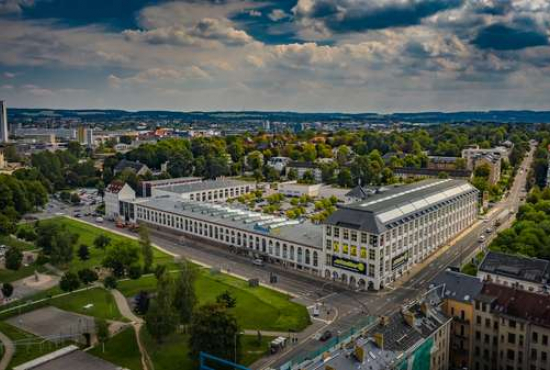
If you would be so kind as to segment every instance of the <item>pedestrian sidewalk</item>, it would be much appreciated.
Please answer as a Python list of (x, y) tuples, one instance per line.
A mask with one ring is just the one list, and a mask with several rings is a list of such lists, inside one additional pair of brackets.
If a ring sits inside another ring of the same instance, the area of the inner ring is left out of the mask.
[(133, 313), (128, 303), (128, 302), (121, 292), (115, 289), (111, 290), (111, 291), (121, 315), (130, 320), (133, 327), (135, 331), (136, 339), (137, 344), (141, 354), (141, 358), (142, 366), (143, 370), (154, 370), (154, 366), (152, 361), (149, 356), (145, 347), (141, 340), (140, 332), (142, 327), (145, 321)]
[(3, 355), (0, 361), (0, 370), (6, 370), (15, 352), (15, 348), (13, 343), (10, 338), (5, 335), (1, 332), (0, 333), (0, 341), (3, 348), (2, 349), (2, 353)]

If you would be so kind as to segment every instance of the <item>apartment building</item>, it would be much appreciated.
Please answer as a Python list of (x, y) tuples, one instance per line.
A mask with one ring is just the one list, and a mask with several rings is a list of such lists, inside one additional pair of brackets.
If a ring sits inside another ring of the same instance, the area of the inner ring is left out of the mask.
[(427, 180), (408, 185), (393, 187), (357, 203), (343, 205), (327, 219), (324, 226), (323, 241), (326, 263), (325, 278), (342, 282), (361, 289), (367, 288), (377, 290), (397, 279), (415, 265), (423, 260), (474, 222), (478, 213), (478, 190), (466, 181), (446, 179), (442, 180)]
[(361, 335), (338, 344), (318, 357), (292, 367), (292, 370), (302, 369), (307, 370), (375, 370), (400, 369), (431, 370), (447, 370), (449, 365), (449, 339), (451, 319), (442, 312), (437, 306), (431, 304), (425, 299), (404, 307), (399, 311), (389, 316), (381, 317), (377, 324), (365, 330)]
[(550, 291), (550, 261), (540, 259), (489, 251), (483, 259), (478, 269), (477, 277), (481, 280), (532, 292), (546, 293)]
[(484, 287), (474, 301), (474, 325), (473, 370), (550, 370), (550, 296), (522, 290), (507, 286), (490, 283), (484, 283)]
[(471, 369), (473, 362), (472, 352), (473, 344), (474, 299), (481, 291), (483, 287), (483, 283), (476, 277), (453, 271), (445, 271), (440, 274), (431, 282), (430, 287), (440, 293), (441, 307), (444, 313), (448, 316), (452, 318), (450, 333), (450, 352), (449, 369), (453, 370), (466, 369)]

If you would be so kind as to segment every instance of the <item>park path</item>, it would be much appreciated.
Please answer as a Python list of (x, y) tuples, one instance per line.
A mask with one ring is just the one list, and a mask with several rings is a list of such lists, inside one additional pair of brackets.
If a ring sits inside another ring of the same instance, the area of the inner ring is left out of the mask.
[(15, 348), (13, 343), (10, 338), (9, 338), (1, 332), (0, 333), (0, 342), (2, 343), (3, 349), (3, 355), (0, 361), (0, 370), (6, 370), (12, 358), (15, 351)]
[(140, 332), (142, 327), (144, 323), (143, 319), (134, 314), (129, 305), (127, 300), (121, 292), (115, 289), (112, 289), (111, 292), (114, 298), (118, 308), (121, 314), (130, 321), (135, 331), (136, 339), (141, 355), (141, 359), (143, 370), (154, 370), (154, 366), (141, 339)]

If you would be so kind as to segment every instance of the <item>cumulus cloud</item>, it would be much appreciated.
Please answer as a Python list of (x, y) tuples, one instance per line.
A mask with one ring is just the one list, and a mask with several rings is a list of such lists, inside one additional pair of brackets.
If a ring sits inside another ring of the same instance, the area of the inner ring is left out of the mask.
[(152, 68), (141, 71), (134, 75), (129, 77), (119, 77), (113, 74), (108, 77), (108, 82), (113, 87), (121, 87), (122, 85), (133, 84), (141, 84), (156, 83), (164, 81), (176, 82), (184, 80), (201, 79), (207, 79), (211, 77), (206, 72), (198, 66), (190, 66), (190, 67), (178, 70), (174, 69), (156, 68)]
[(281, 9), (273, 9), (268, 15), (269, 19), (270, 19), (275, 22), (277, 22), (281, 20), (289, 17), (289, 16), (286, 12)]
[(358, 32), (396, 27), (410, 26), (418, 24), (425, 18), (442, 11), (459, 7), (464, 0), (382, 0), (378, 1), (362, 0), (298, 0), (297, 5), (293, 8), (294, 16), (306, 24), (313, 24), (317, 27), (321, 27), (337, 33)]

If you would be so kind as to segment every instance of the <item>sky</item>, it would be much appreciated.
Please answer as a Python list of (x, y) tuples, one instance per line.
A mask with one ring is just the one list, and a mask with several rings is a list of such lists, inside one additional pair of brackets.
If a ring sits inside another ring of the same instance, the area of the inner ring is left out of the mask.
[(0, 0), (0, 98), (12, 107), (196, 111), (245, 110), (316, 112), (398, 112), (512, 109), (550, 110), (550, 0), (178, 0)]

